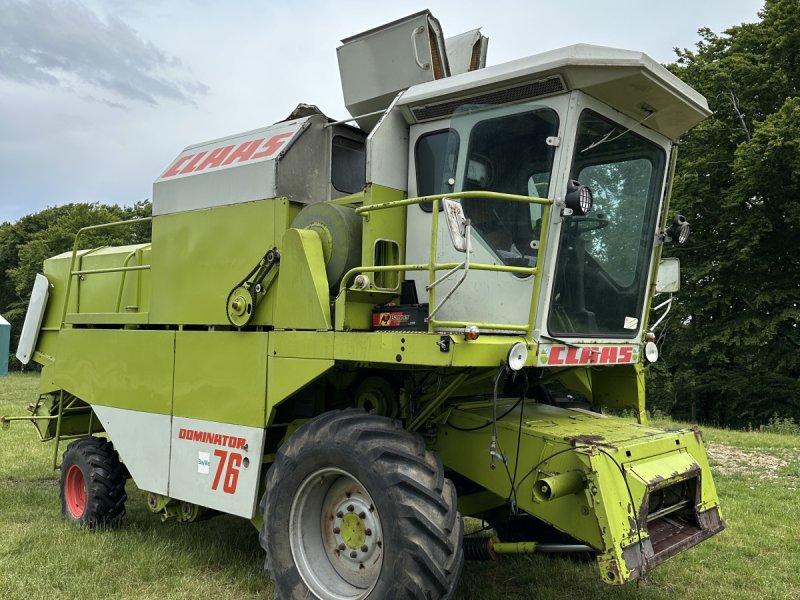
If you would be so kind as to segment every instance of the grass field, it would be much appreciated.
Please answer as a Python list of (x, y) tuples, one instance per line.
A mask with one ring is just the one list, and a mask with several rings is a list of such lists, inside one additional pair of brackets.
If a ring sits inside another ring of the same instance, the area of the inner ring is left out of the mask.
[[(0, 433), (0, 598), (92, 599), (97, 598), (157, 598), (162, 599), (273, 598), (272, 585), (262, 577), (262, 554), (254, 528), (246, 520), (225, 516), (193, 524), (163, 523), (146, 509), (145, 496), (129, 482), (127, 512), (122, 526), (116, 531), (88, 532), (68, 526), (60, 516), (57, 474), (50, 469), (53, 446), (39, 443), (31, 426), (19, 423)], [(462, 600), (515, 599), (749, 599), (753, 598), (800, 599), (800, 437), (709, 429), (704, 430), (728, 529), (705, 543), (666, 562), (643, 582), (616, 589), (600, 583), (595, 565), (535, 556), (504, 560), (499, 563), (467, 563), (456, 598)], [(34, 399), (37, 380), (33, 375), (14, 374), (0, 380), (0, 414), (24, 414), (24, 406)]]

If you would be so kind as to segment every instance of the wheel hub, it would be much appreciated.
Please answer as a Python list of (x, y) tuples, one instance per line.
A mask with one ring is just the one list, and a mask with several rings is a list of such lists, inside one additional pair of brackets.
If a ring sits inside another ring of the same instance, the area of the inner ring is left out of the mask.
[(339, 523), (341, 530), (341, 538), (348, 547), (354, 549), (361, 548), (366, 540), (365, 527), (364, 521), (352, 513), (347, 513)]
[(295, 563), (304, 582), (318, 597), (327, 600), (360, 600), (367, 597), (375, 585), (382, 567), (383, 545), (381, 522), (373, 501), (366, 489), (355, 477), (343, 470), (335, 468), (323, 468), (309, 475), (300, 486), (293, 500), (290, 515), (290, 544)]
[(86, 509), (87, 497), (85, 478), (82, 471), (77, 465), (73, 464), (68, 469), (65, 477), (64, 490), (65, 502), (67, 509), (72, 517), (79, 520), (84, 514)]

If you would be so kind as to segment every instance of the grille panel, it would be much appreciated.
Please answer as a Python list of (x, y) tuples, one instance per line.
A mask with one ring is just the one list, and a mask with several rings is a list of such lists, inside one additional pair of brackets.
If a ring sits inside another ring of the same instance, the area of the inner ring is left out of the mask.
[(565, 85), (560, 75), (547, 78), (515, 87), (491, 92), (477, 96), (468, 97), (437, 104), (414, 107), (410, 109), (418, 122), (436, 119), (449, 116), (460, 106), (468, 102), (472, 104), (505, 104), (566, 91)]

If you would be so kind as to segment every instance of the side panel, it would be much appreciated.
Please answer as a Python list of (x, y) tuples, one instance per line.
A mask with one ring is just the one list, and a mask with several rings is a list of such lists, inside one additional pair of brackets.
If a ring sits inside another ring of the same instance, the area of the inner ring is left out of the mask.
[(170, 446), (170, 430), (171, 420), (170, 416), (94, 405), (93, 409), (130, 473), (138, 488), (145, 491), (166, 495), (168, 490)]
[(265, 421), (268, 332), (237, 332), (181, 331), (176, 334), (175, 374), (173, 416), (256, 427), (264, 427)]
[[(30, 301), (24, 322), (16, 355), (22, 364), (28, 364), (35, 348), (48, 299), (49, 285), (48, 279), (44, 275), (36, 274)], [(7, 353), (7, 342), (3, 347)], [(9, 325), (4, 320), (4, 325)], [(4, 365), (8, 361), (4, 359)]]
[(153, 414), (170, 415), (171, 409), (173, 378), (175, 331), (76, 329), (63, 329), (59, 335), (59, 345), (55, 368), (54, 382), (61, 388), (75, 395), (90, 404), (135, 410)]
[(155, 217), (153, 221), (152, 288), (150, 324), (162, 324), (228, 325), (226, 303), (228, 294), (275, 244), (274, 227), (275, 199), (247, 203)]
[(176, 417), (172, 421), (172, 447), (169, 465), (169, 496), (175, 498), (247, 518), (255, 517), (260, 468), (264, 442), (264, 430), (260, 428), (230, 425), (195, 419)]

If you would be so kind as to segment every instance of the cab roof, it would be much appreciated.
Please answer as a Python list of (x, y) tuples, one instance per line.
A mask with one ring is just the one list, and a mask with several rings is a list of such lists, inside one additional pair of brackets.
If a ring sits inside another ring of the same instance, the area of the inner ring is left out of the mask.
[(412, 86), (403, 93), (397, 104), (410, 124), (448, 116), (462, 102), (501, 103), (520, 101), (579, 90), (588, 94), (637, 121), (645, 120), (644, 125), (671, 139), (677, 138), (711, 114), (705, 98), (650, 57), (641, 52), (587, 44), (576, 44), (494, 66)]

